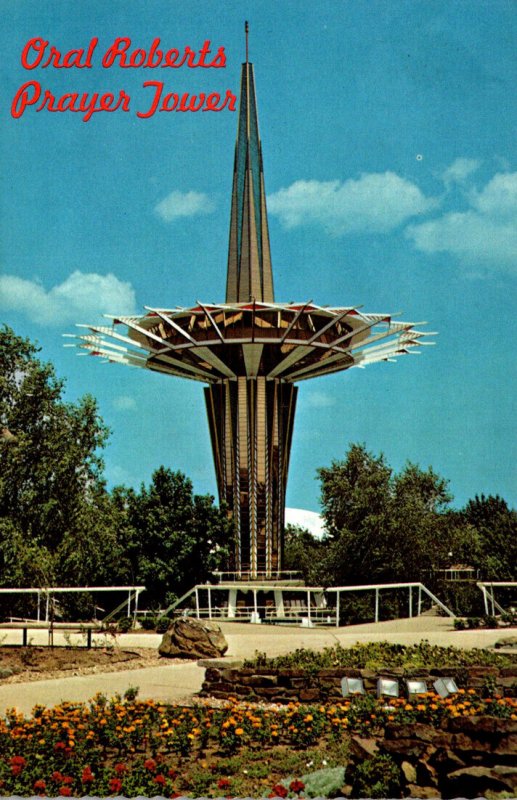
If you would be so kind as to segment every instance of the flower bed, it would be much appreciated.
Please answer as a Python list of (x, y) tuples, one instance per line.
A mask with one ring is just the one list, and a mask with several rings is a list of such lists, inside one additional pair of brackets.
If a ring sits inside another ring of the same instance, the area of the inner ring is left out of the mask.
[(477, 648), (464, 649), (453, 646), (445, 647), (431, 644), (425, 639), (413, 645), (403, 645), (386, 641), (365, 643), (361, 643), (345, 648), (339, 644), (319, 650), (300, 648), (288, 654), (272, 657), (257, 652), (254, 658), (244, 661), (243, 666), (247, 668), (287, 669), (294, 668), (308, 673), (335, 667), (378, 670), (385, 668), (402, 668), (408, 670), (423, 668), (427, 669), (448, 667), (463, 668), (474, 666), (482, 666), (502, 668), (517, 665), (517, 660), (514, 656), (496, 653), (489, 650)]
[(379, 700), (370, 695), (328, 705), (269, 707), (252, 706), (231, 701), (218, 709), (203, 705), (186, 707), (118, 697), (110, 701), (99, 695), (88, 704), (65, 703), (54, 708), (37, 707), (29, 718), (10, 710), (0, 724), (0, 791), (5, 795), (74, 795), (176, 796), (183, 794), (211, 796), (232, 795), (265, 796), (277, 794), (280, 783), (292, 796), (303, 792), (303, 788), (289, 789), (290, 781), (299, 780), (311, 760), (314, 766), (336, 766), (345, 764), (350, 735), (383, 737), (385, 729), (418, 724), (444, 730), (459, 719), (469, 723), (483, 716), (517, 728), (517, 700), (507, 697), (482, 698), (471, 690), (443, 700), (431, 692), (409, 701), (403, 699)]

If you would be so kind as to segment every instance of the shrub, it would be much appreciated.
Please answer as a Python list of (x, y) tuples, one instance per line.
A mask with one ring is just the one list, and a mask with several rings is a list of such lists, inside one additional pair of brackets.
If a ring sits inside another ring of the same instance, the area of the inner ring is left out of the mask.
[(358, 643), (348, 648), (337, 645), (325, 648), (321, 651), (300, 648), (289, 654), (270, 658), (266, 654), (256, 653), (255, 658), (244, 662), (244, 667), (293, 668), (300, 669), (309, 673), (325, 668), (342, 667), (378, 669), (396, 667), (411, 669), (424, 667), (428, 668), (439, 667), (465, 667), (475, 665), (508, 667), (516, 662), (511, 656), (497, 654), (478, 648), (466, 650), (452, 646), (446, 647), (430, 644), (426, 639), (416, 644), (407, 646), (394, 643), (384, 642)]
[(123, 633), (132, 630), (133, 626), (133, 619), (130, 617), (124, 617), (117, 620), (117, 628), (118, 632)]
[(357, 798), (390, 798), (401, 797), (401, 771), (389, 755), (376, 755), (359, 764), (355, 771), (353, 779), (352, 797)]
[(140, 622), (142, 629), (147, 630), (154, 630), (156, 623), (156, 618), (153, 616), (146, 616), (141, 619)]
[(339, 796), (340, 791), (344, 783), (345, 777), (345, 768), (340, 766), (331, 768), (321, 769), (314, 772), (303, 775), (300, 782), (304, 785), (303, 794), (309, 798), (318, 797), (322, 797), (331, 798)]
[(157, 618), (155, 626), (157, 633), (165, 633), (168, 629), (170, 625), (170, 619), (166, 617), (162, 617), (158, 619)]

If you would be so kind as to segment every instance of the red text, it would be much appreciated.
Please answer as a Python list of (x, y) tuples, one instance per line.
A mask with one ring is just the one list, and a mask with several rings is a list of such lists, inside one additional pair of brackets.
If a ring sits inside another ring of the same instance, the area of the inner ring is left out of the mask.
[(144, 87), (154, 87), (154, 95), (149, 109), (145, 112), (137, 112), (137, 116), (141, 118), (148, 118), (153, 116), (156, 111), (163, 112), (182, 112), (213, 111), (218, 112), (227, 107), (231, 112), (236, 110), (237, 97), (228, 89), (221, 103), (221, 94), (215, 92), (207, 95), (203, 93), (196, 95), (170, 93), (164, 94), (164, 83), (157, 81), (148, 81), (143, 84)]
[(73, 49), (63, 54), (52, 45), (48, 51), (49, 42), (41, 38), (36, 37), (27, 42), (22, 52), (21, 59), (22, 64), (25, 69), (31, 70), (37, 67), (46, 68), (50, 66), (59, 69), (76, 67), (80, 69), (92, 67), (92, 57), (98, 42), (96, 37), (91, 40), (87, 52), (83, 49)]
[(62, 112), (69, 111), (83, 114), (83, 121), (88, 122), (95, 112), (116, 112), (120, 107), (123, 112), (129, 112), (130, 97), (121, 89), (117, 98), (111, 93), (101, 94), (94, 92), (91, 96), (87, 93), (68, 93), (57, 98), (47, 89), (42, 94), (42, 88), (38, 81), (29, 81), (20, 87), (13, 99), (11, 107), (11, 115), (15, 118), (20, 118), (28, 106), (36, 106), (35, 111), (39, 112), (45, 109), (50, 112)]
[(216, 54), (211, 60), (207, 61), (207, 57), (211, 54), (210, 45), (210, 40), (206, 40), (198, 53), (189, 47), (185, 47), (183, 51), (176, 49), (170, 49), (166, 51), (160, 49), (161, 38), (154, 39), (149, 50), (137, 48), (129, 52), (131, 47), (131, 39), (126, 37), (118, 37), (106, 52), (102, 60), (102, 67), (109, 68), (115, 64), (122, 68), (153, 68), (162, 67), (179, 68), (185, 65), (190, 68), (225, 68), (226, 62), (224, 47), (219, 47)]

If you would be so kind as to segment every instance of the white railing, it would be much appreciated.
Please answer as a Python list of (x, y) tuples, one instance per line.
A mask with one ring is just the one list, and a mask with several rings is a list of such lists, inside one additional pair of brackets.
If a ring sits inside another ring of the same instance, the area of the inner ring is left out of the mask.
[[(128, 618), (132, 614), (136, 614), (138, 609), (138, 599), (140, 594), (145, 591), (146, 586), (83, 586), (79, 587), (58, 587), (0, 588), (0, 595), (17, 594), (37, 594), (37, 617), (36, 621), (41, 621), (42, 610), (41, 609), (41, 601), (45, 600), (45, 615), (44, 620), (48, 622), (51, 615), (51, 608), (55, 601), (55, 595), (60, 594), (72, 593), (127, 592), (128, 594), (127, 598), (101, 621), (103, 623), (109, 621), (119, 610), (126, 609)], [(132, 604), (134, 600), (134, 608), (132, 612)]]
[(476, 584), (483, 594), (484, 605), (486, 615), (490, 615), (495, 616), (496, 610), (503, 614), (508, 610), (501, 606), (495, 599), (495, 588), (512, 588), (517, 591), (517, 582), (513, 581), (501, 582), (477, 582)]
[[(241, 621), (281, 623), (291, 621), (309, 625), (313, 623), (339, 626), (342, 607), (342, 594), (374, 592), (374, 621), (378, 622), (380, 618), (381, 592), (408, 589), (408, 617), (421, 615), (425, 596), (438, 606), (450, 617), (455, 617), (454, 613), (420, 582), (411, 582), (333, 587), (329, 588), (290, 585), (250, 584), (248, 588), (230, 583), (224, 584), (198, 584), (164, 612), (164, 616), (174, 613), (190, 613), (198, 618), (216, 618), (237, 621)], [(253, 604), (238, 599), (239, 593), (252, 594)], [(180, 607), (186, 599), (191, 599), (191, 607), (182, 611)], [(265, 594), (274, 597), (265, 605), (259, 601)]]

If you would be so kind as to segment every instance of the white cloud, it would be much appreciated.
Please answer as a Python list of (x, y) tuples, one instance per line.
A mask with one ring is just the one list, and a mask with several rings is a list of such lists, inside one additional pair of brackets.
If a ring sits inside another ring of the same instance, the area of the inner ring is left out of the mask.
[(202, 214), (210, 214), (216, 209), (212, 201), (206, 194), (193, 191), (183, 192), (174, 190), (156, 205), (154, 210), (159, 217), (166, 222), (170, 222), (178, 218), (189, 217)]
[(480, 160), (461, 157), (455, 160), (442, 174), (441, 177), (446, 186), (449, 187), (455, 184), (461, 184), (465, 182), (468, 177), (478, 170), (482, 163)]
[(312, 391), (307, 394), (304, 399), (307, 405), (312, 408), (320, 408), (329, 407), (335, 404), (335, 398), (327, 393), (322, 392), (318, 391)]
[(42, 325), (60, 325), (71, 322), (92, 322), (104, 313), (131, 314), (135, 312), (135, 293), (130, 283), (121, 281), (111, 273), (104, 275), (75, 271), (66, 280), (47, 291), (40, 282), (20, 278), (13, 275), (0, 276), (0, 308), (24, 314), (35, 323)]
[(317, 512), (301, 509), (285, 508), (285, 522), (292, 525), (299, 526), (306, 529), (316, 537), (321, 539), (324, 534), (324, 522), (322, 518)]
[(479, 262), (506, 270), (514, 270), (517, 265), (517, 173), (500, 173), (495, 175), (481, 191), (473, 191), (468, 196), (470, 208), (462, 212), (450, 212), (434, 220), (410, 226), (406, 229), (406, 236), (413, 241), (417, 248), (428, 253), (449, 252), (469, 263)]
[(137, 405), (135, 400), (132, 396), (126, 395), (121, 395), (114, 398), (112, 402), (116, 410), (123, 411), (130, 411), (136, 409)]
[(437, 206), (439, 201), (434, 198), (427, 198), (416, 185), (394, 173), (389, 172), (364, 174), (356, 180), (322, 182), (315, 180), (299, 180), (287, 188), (281, 189), (268, 198), (268, 208), (271, 213), (277, 215), (288, 229), (306, 224), (320, 224), (333, 235), (361, 232), (383, 233), (394, 229), (410, 218), (421, 214)]

